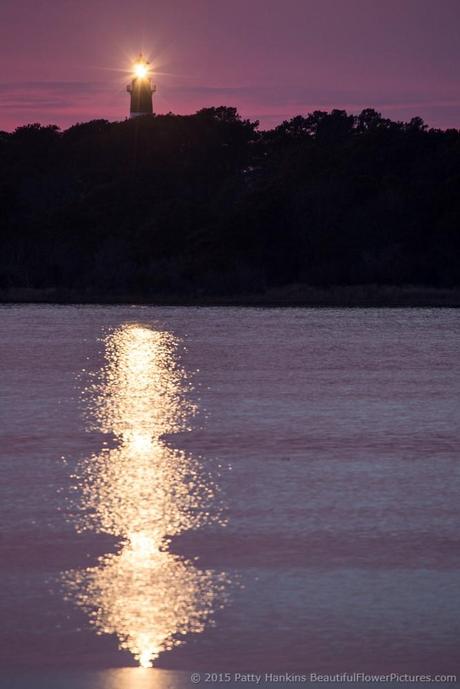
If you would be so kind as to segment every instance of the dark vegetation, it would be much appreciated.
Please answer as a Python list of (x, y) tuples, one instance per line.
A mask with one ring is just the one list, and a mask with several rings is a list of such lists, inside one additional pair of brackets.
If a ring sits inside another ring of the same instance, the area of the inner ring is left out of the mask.
[(163, 115), (113, 123), (101, 120), (78, 124), (62, 132), (53, 126), (28, 125), (10, 133), (0, 132), (0, 290), (31, 288), (79, 291), (83, 295), (105, 295), (117, 300), (120, 296), (191, 295), (214, 296), (261, 293), (297, 283), (323, 288), (332, 285), (420, 285), (446, 288), (460, 285), (460, 131), (429, 130), (419, 117), (407, 123), (393, 122), (368, 109), (356, 117), (339, 110), (295, 117), (272, 130), (259, 132), (256, 122), (241, 119), (233, 107), (207, 108), (192, 116)]

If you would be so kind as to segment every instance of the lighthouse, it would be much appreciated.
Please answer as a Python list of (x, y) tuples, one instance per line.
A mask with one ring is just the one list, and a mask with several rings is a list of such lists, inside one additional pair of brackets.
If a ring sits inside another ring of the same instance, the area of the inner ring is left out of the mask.
[(146, 115), (153, 114), (153, 106), (152, 99), (157, 87), (152, 84), (150, 64), (141, 53), (133, 65), (133, 73), (131, 83), (127, 86), (127, 90), (131, 97), (130, 102), (130, 118)]

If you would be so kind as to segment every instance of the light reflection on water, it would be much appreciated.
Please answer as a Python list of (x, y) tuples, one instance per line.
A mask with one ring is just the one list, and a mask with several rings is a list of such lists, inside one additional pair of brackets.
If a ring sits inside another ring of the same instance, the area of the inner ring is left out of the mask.
[(190, 673), (183, 673), (154, 669), (127, 668), (102, 672), (98, 677), (92, 677), (94, 689), (187, 689), (191, 686), (190, 677)]
[(186, 429), (195, 410), (187, 398), (189, 386), (186, 374), (177, 361), (177, 341), (170, 333), (156, 331), (140, 325), (129, 325), (116, 330), (106, 340), (106, 364), (94, 384), (86, 390), (90, 420), (101, 432), (115, 435), (116, 445), (84, 460), (74, 478), (81, 498), (78, 528), (113, 534), (122, 540), (120, 552), (103, 556), (95, 567), (67, 573), (65, 577), (70, 596), (87, 612), (98, 633), (117, 634), (120, 648), (128, 650), (142, 667), (149, 667), (162, 651), (168, 650), (181, 643), (188, 632), (202, 632), (214, 609), (225, 601), (226, 575), (198, 569), (192, 562), (168, 552), (168, 540), (176, 534), (212, 522), (221, 522), (217, 490), (210, 476), (203, 471), (199, 461), (186, 453), (169, 447), (162, 436)]

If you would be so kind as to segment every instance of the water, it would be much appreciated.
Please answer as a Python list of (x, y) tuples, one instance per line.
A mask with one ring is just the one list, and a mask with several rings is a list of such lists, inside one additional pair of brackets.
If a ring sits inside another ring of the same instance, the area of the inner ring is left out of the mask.
[(460, 629), (459, 567), (459, 314), (456, 310), (404, 309), (275, 309), (58, 306), (2, 306), (1, 312), (1, 640), (2, 687), (102, 689), (191, 686), (190, 672), (201, 672), (201, 685), (218, 686), (218, 680), (206, 682), (206, 672), (228, 672), (235, 687), (234, 673), (457, 673)]

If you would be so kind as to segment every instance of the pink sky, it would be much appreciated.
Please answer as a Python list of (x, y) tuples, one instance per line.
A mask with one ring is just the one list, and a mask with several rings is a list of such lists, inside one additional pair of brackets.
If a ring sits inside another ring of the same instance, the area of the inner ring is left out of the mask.
[(191, 113), (202, 107), (214, 105), (236, 105), (243, 115), (260, 120), (263, 127), (270, 127), (284, 119), (316, 109), (344, 108), (354, 113), (365, 107), (374, 107), (391, 118), (407, 120), (418, 114), (435, 127), (460, 127), (460, 0), (125, 0), (0, 0), (0, 129), (10, 130), (27, 122), (55, 123), (64, 127), (94, 118), (123, 119), (128, 115), (129, 99), (126, 90), (130, 60), (142, 48), (148, 53), (157, 72), (155, 79), (158, 89), (154, 104), (156, 112)]

